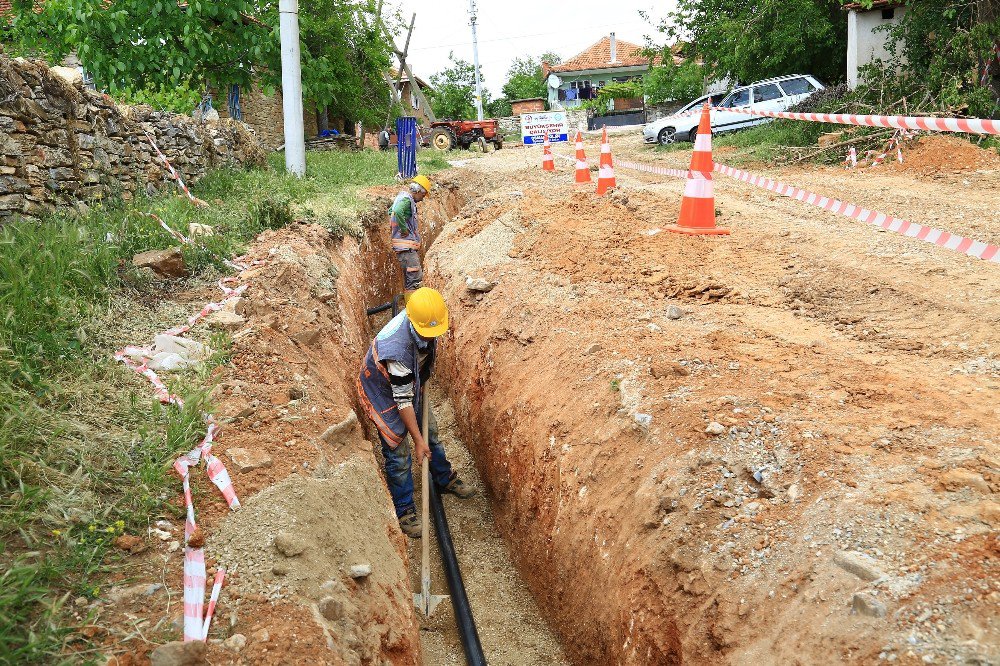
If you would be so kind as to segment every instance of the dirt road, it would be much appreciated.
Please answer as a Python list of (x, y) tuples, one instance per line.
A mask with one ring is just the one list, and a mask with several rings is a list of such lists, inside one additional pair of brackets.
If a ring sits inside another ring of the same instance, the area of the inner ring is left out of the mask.
[[(718, 223), (733, 230), (729, 238), (692, 238), (643, 232), (676, 221), (683, 184), (618, 171), (619, 192), (606, 200), (573, 188), (571, 166), (557, 159), (558, 174), (541, 173), (536, 152), (517, 148), (469, 162), (465, 178), (484, 183), (479, 207), (467, 207), (438, 240), (428, 260), (436, 281), (453, 305), (454, 339), (447, 353), (458, 420), (490, 490), (499, 524), (512, 545), (521, 570), (575, 663), (693, 663), (854, 663), (893, 659), (906, 663), (1000, 659), (998, 609), (1000, 453), (998, 447), (1000, 280), (995, 265), (866, 226), (725, 178), (716, 181)], [(889, 166), (861, 174), (834, 169), (763, 170), (789, 183), (985, 241), (1000, 239), (1000, 180), (996, 156), (975, 153), (975, 165), (950, 169)], [(478, 297), (464, 287), (469, 274), (499, 283)], [(948, 140), (921, 147), (931, 158), (957, 149)], [(689, 152), (660, 157), (663, 165), (685, 168)], [(622, 156), (641, 151), (634, 139), (622, 144)]]

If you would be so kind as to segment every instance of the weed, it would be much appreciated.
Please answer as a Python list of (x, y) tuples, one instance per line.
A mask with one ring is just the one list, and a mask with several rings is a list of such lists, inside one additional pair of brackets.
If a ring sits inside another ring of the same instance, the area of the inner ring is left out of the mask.
[[(176, 246), (176, 240), (146, 213), (153, 213), (186, 236), (191, 222), (213, 227), (215, 233), (183, 248), (185, 259), (195, 276), (226, 270), (220, 258), (240, 254), (259, 232), (289, 223), (299, 209), (317, 212), (323, 197), (336, 212), (326, 223), (348, 229), (362, 207), (361, 188), (393, 182), (396, 166), (394, 155), (369, 152), (309, 154), (307, 178), (284, 175), (279, 156), (272, 156), (271, 169), (222, 170), (211, 173), (192, 189), (211, 206), (199, 209), (174, 194), (130, 201), (105, 200), (80, 219), (57, 215), (38, 222), (11, 223), (0, 229), (0, 663), (56, 663), (71, 632), (70, 618), (62, 606), (68, 597), (100, 597), (113, 539), (124, 532), (143, 531), (151, 518), (178, 512), (165, 501), (178, 487), (169, 465), (177, 455), (194, 447), (204, 435), (212, 370), (230, 361), (232, 343), (227, 334), (211, 334), (206, 341), (215, 352), (208, 362), (166, 378), (172, 390), (185, 398), (185, 408), (163, 407), (152, 398), (147, 383), (111, 360), (114, 350), (127, 342), (146, 343), (153, 332), (177, 324), (179, 309), (149, 277), (133, 268), (130, 260), (137, 252)], [(418, 157), (423, 173), (447, 167), (444, 156), (423, 150)], [(141, 304), (156, 300), (155, 310)]]
[(610, 383), (610, 390), (614, 392), (620, 392), (620, 379), (613, 379)]

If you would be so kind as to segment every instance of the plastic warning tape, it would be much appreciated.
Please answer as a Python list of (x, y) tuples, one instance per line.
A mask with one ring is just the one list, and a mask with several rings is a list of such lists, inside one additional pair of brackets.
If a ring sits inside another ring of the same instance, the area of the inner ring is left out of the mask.
[(994, 135), (1000, 134), (1000, 119), (918, 117), (900, 116), (782, 112), (743, 108), (713, 107), (715, 111), (731, 112), (755, 116), (838, 124), (918, 130)]
[(208, 606), (206, 610), (205, 617), (204, 626), (202, 634), (204, 640), (207, 640), (209, 630), (214, 613), (215, 607), (219, 597), (225, 576), (225, 569), (221, 567), (217, 570)]
[(198, 206), (208, 206), (207, 202), (193, 196), (177, 171), (172, 166), (167, 158), (158, 147), (150, 133), (144, 129), (143, 131), (152, 147), (166, 167), (172, 178), (176, 181), (178, 185), (191, 202)]
[[(715, 163), (713, 170), (727, 176), (812, 205), (891, 231), (974, 257), (995, 263), (1000, 263), (1000, 246), (962, 237), (943, 230), (911, 222), (852, 204), (820, 195), (738, 169)], [(631, 162), (618, 162), (621, 167), (662, 175), (686, 177), (688, 172), (675, 169), (666, 169), (653, 165)]]

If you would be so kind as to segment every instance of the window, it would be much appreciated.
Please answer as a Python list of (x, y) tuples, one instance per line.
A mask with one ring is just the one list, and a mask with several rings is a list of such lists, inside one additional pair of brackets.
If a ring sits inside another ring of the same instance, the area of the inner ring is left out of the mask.
[(754, 90), (754, 102), (759, 103), (781, 98), (783, 96), (782, 92), (776, 84), (768, 84), (755, 87)]
[(895, 9), (893, 8), (886, 8), (881, 10), (881, 15), (883, 20), (890, 20), (894, 19), (894, 15)]
[(415, 110), (420, 108), (419, 104), (419, 100), (411, 90), (410, 97), (411, 108)]
[(748, 87), (747, 89), (739, 90), (733, 93), (729, 99), (729, 103), (723, 106), (737, 107), (748, 106), (750, 103), (750, 90)]
[(815, 90), (817, 88), (805, 78), (797, 78), (786, 81), (782, 81), (780, 84), (787, 95), (792, 96), (796, 95), (807, 94)]

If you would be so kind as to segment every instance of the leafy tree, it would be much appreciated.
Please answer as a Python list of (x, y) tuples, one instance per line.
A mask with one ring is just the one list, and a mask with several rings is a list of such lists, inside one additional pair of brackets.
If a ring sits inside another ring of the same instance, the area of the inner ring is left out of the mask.
[[(200, 90), (210, 85), (221, 91), (233, 83), (246, 87), (255, 82), (266, 90), (280, 87), (280, 47), (277, 2), (242, 0), (62, 0), (15, 0), (15, 13), (7, 32), (16, 47), (57, 61), (74, 51), (97, 82), (113, 92), (122, 89), (159, 91), (186, 86)], [(352, 118), (376, 113), (388, 105), (388, 91), (380, 76), (390, 63), (391, 48), (376, 27), (372, 2), (354, 4), (333, 0), (303, 0), (300, 15), (303, 87), (306, 97)]]
[(502, 87), (503, 97), (510, 101), (538, 97), (545, 97), (547, 93), (547, 88), (541, 74), (541, 61), (530, 57), (514, 58), (508, 71), (506, 83)]
[(716, 77), (727, 76), (741, 82), (748, 82), (768, 77), (801, 72), (810, 73), (828, 81), (840, 81), (846, 76), (846, 20), (838, 0), (679, 0), (676, 9), (668, 13), (657, 27), (669, 43), (684, 42), (683, 54), (689, 58), (700, 57)]
[[(476, 88), (474, 67), (470, 62), (455, 57), (453, 53), (449, 53), (450, 66), (430, 77), (431, 88), (430, 101), (435, 115), (440, 119), (467, 119), (477, 117), (474, 101)], [(486, 91), (484, 90), (484, 107), (488, 106)]]
[(704, 89), (705, 76), (704, 67), (694, 60), (686, 60), (679, 65), (675, 64), (670, 54), (665, 53), (662, 64), (652, 66), (644, 78), (644, 93), (650, 103), (692, 99), (701, 95)]

